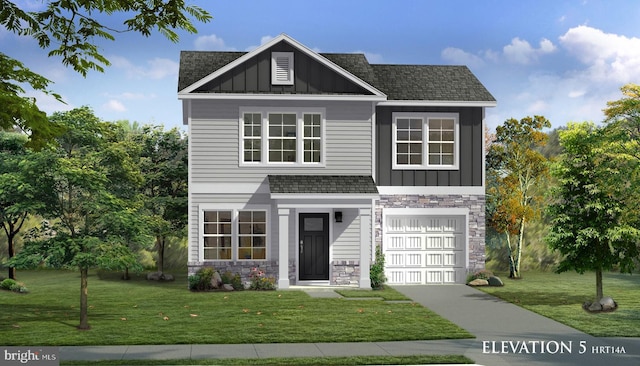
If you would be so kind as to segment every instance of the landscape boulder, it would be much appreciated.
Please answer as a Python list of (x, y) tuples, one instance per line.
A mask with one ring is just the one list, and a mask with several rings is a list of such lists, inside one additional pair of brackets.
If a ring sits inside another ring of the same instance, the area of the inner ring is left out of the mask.
[(602, 311), (602, 306), (600, 303), (596, 302), (593, 303), (592, 303), (588, 306), (587, 310), (591, 312), (598, 312)]
[(494, 276), (490, 276), (488, 280), (488, 285), (491, 286), (504, 286), (504, 284), (502, 280), (498, 277)]
[(162, 273), (164, 272), (151, 272), (147, 274), (147, 280), (160, 281), (172, 281), (174, 280), (174, 276), (170, 274)]
[(230, 284), (224, 284), (222, 288), (224, 289), (222, 290), (229, 291), (234, 291), (234, 287)]
[(223, 283), (220, 275), (218, 271), (217, 271), (213, 273), (211, 280), (211, 288), (215, 289), (219, 289), (222, 285)]
[(475, 286), (473, 287), (480, 286), (488, 286), (489, 284), (490, 283), (486, 280), (482, 279), (476, 279), (468, 283), (469, 286)]
[(603, 297), (599, 302), (602, 308), (602, 311), (612, 311), (616, 309), (617, 305), (615, 301), (610, 297)]

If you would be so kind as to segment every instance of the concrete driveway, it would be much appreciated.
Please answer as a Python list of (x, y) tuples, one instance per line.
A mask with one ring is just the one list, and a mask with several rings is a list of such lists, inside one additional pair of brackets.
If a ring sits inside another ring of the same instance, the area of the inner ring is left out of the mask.
[[(495, 366), (508, 365), (576, 365), (589, 366), (640, 365), (640, 338), (596, 338), (562, 324), (501, 300), (468, 286), (463, 285), (417, 286), (394, 286), (395, 289), (477, 336), (463, 354), (479, 364)], [(577, 307), (576, 311), (583, 311)]]

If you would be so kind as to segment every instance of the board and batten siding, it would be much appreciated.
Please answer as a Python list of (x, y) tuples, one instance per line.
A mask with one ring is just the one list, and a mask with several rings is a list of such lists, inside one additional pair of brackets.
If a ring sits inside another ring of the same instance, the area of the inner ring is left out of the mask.
[[(191, 107), (190, 134), (191, 154), (190, 158), (191, 170), (191, 182), (196, 183), (261, 183), (268, 174), (368, 175), (372, 175), (371, 140), (372, 106), (370, 102), (334, 102), (266, 101), (194, 100)], [(320, 167), (295, 165), (290, 167), (269, 165), (255, 166), (240, 166), (239, 159), (240, 107), (246, 108), (255, 107), (257, 111), (261, 108), (322, 108), (326, 111), (325, 142), (325, 165)]]
[[(376, 108), (376, 173), (375, 180), (379, 186), (483, 186), (483, 147), (484, 133), (482, 124), (483, 118), (483, 107), (418, 107), (384, 106)], [(459, 161), (459, 169), (455, 170), (393, 170), (392, 165), (392, 150), (393, 136), (392, 132), (393, 116), (394, 112), (408, 112), (459, 113), (459, 141), (458, 145)]]

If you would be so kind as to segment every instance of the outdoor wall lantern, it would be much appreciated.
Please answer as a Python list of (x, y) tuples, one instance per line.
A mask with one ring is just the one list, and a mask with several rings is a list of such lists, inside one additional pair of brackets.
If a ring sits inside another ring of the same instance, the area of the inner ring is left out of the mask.
[(334, 215), (335, 217), (335, 221), (336, 223), (340, 223), (343, 222), (343, 215), (342, 211), (335, 211)]

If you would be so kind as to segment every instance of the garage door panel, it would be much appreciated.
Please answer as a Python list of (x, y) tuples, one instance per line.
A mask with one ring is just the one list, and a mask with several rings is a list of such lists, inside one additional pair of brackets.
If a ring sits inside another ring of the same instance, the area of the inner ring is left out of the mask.
[(385, 269), (389, 284), (400, 284), (461, 283), (465, 276), (465, 220), (464, 216), (423, 216), (398, 216), (386, 217), (383, 235), (383, 246), (385, 250), (386, 262)]

